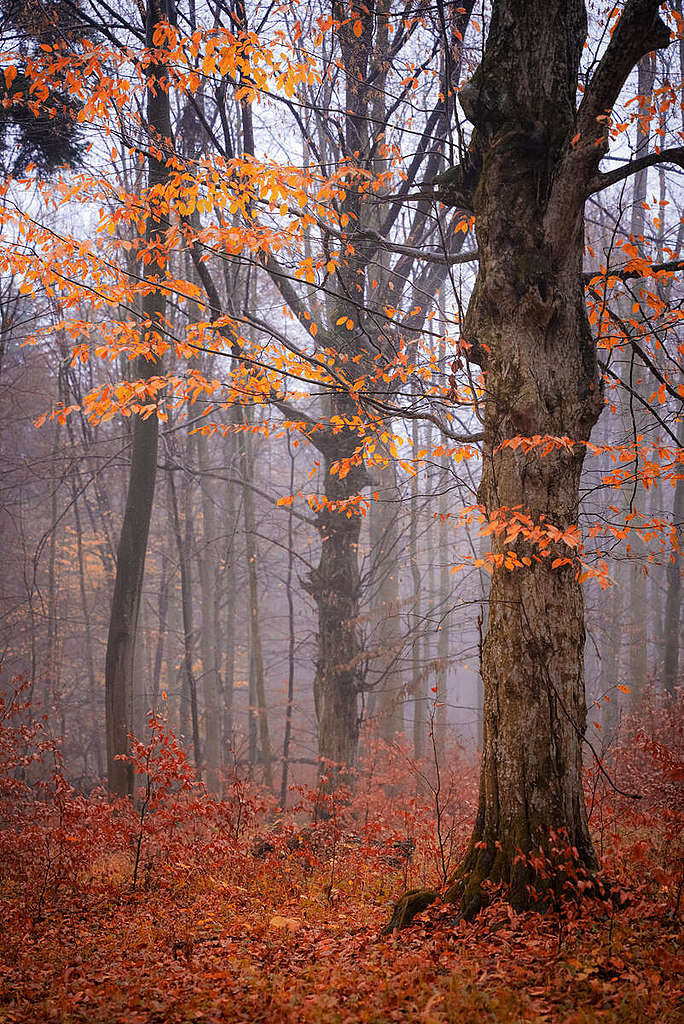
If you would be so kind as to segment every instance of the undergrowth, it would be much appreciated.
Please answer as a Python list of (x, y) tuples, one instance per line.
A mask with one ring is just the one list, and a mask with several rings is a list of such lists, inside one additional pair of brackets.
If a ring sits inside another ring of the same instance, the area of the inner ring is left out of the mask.
[[(4, 926), (0, 955), (0, 1022), (37, 1022), (321, 1022), (578, 1022), (682, 1019), (680, 923), (684, 869), (683, 825), (684, 727), (674, 706), (654, 699), (640, 722), (627, 722), (602, 771), (587, 764), (587, 802), (606, 887), (582, 894), (573, 882), (572, 855), (559, 836), (540, 867), (564, 880), (546, 914), (516, 914), (499, 892), (472, 925), (458, 921), (454, 907), (438, 901), (407, 930), (380, 937), (396, 897), (409, 888), (444, 888), (467, 844), (477, 804), (477, 764), (457, 747), (448, 752), (437, 783), (433, 766), (414, 764), (406, 747), (366, 735), (360, 768), (330, 794), (325, 785), (292, 787), (289, 809), (278, 809), (271, 795), (235, 770), (226, 777), (222, 799), (212, 799), (197, 780), (180, 744), (159, 718), (150, 717), (147, 736), (131, 743), (138, 790), (135, 801), (108, 801), (102, 791), (81, 795), (68, 782), (57, 743), (47, 734), (45, 722), (30, 715), (26, 684), (18, 680), (12, 693), (0, 696), (0, 905)], [(616, 789), (641, 794), (638, 801), (621, 796)]]

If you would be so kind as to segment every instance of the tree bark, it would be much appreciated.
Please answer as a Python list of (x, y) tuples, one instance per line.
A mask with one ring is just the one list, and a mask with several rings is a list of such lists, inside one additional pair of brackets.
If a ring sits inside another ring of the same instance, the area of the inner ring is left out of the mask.
[[(630, 609), (631, 627), (629, 631), (629, 656), (631, 704), (637, 710), (643, 698), (648, 676), (648, 614), (646, 566), (639, 557), (640, 543), (632, 539), (632, 556), (629, 561), (630, 569)], [(638, 91), (642, 116), (637, 123), (637, 138), (635, 153), (637, 159), (648, 154), (650, 135), (650, 120), (648, 114), (651, 104), (655, 70), (654, 61), (649, 54), (640, 60), (638, 67)], [(630, 223), (630, 236), (640, 255), (645, 257), (644, 236), (648, 177), (648, 168), (643, 168), (633, 177), (632, 204)], [(648, 397), (646, 365), (632, 351), (630, 374), (630, 386), (647, 401)], [(630, 420), (638, 437), (646, 427), (647, 412), (642, 404), (635, 410), (630, 402)], [(643, 508), (647, 493), (642, 483), (636, 481), (630, 497), (632, 503)], [(630, 308), (634, 300), (628, 293), (625, 298)], [(637, 329), (635, 340), (640, 342), (642, 335)], [(636, 474), (639, 469), (638, 461), (634, 467)], [(645, 310), (640, 315), (643, 323)]]
[[(418, 492), (418, 472), (412, 476), (410, 485), (409, 538), (409, 557), (412, 585), (412, 599), (410, 620), (411, 636), (411, 694), (413, 705), (412, 740), (414, 757), (417, 763), (422, 761), (425, 754), (425, 747), (427, 736), (427, 704), (426, 681), (423, 663), (422, 650), (425, 644), (424, 627), (422, 615), (422, 581), (418, 558), (418, 533), (419, 517)], [(413, 452), (417, 451), (419, 446), (418, 422), (415, 418), (412, 423), (412, 436)]]
[[(280, 796), (280, 806), (284, 810), (286, 806), (288, 787), (289, 758), (292, 727), (292, 718), (294, 695), (296, 635), (293, 586), (294, 562), (294, 548), (293, 511), (290, 505), (288, 516), (288, 555), (286, 585), (286, 595), (288, 610), (288, 682), (281, 777)], [(295, 478), (295, 457), (289, 434), (287, 440), (290, 466), (289, 493), (294, 494)]]
[(360, 583), (358, 567), (358, 551), (361, 520), (354, 509), (345, 510), (345, 502), (359, 492), (366, 482), (363, 468), (353, 467), (342, 480), (337, 473), (330, 474), (331, 466), (339, 459), (352, 457), (357, 441), (355, 436), (347, 432), (340, 436), (339, 449), (324, 455), (327, 506), (321, 509), (316, 520), (321, 540), (321, 552), (318, 566), (310, 575), (305, 587), (315, 599), (318, 611), (317, 657), (314, 680), (314, 700), (319, 732), (318, 749), (322, 770), (330, 773), (332, 781), (342, 766), (354, 766), (356, 759), (359, 730), (358, 695), (362, 685), (362, 649), (358, 626)]
[(373, 614), (373, 657), (371, 668), (373, 673), (369, 688), (372, 701), (368, 708), (378, 719), (379, 733), (384, 741), (390, 743), (404, 730), (404, 684), (401, 660), (406, 641), (400, 626), (399, 565), (401, 547), (399, 509), (399, 495), (396, 477), (396, 466), (393, 460), (385, 470), (374, 477), (373, 481), (379, 500), (374, 500), (369, 510), (369, 525), (371, 565), (370, 576), (374, 590), (371, 609)]
[[(674, 698), (680, 675), (681, 621), (681, 596), (682, 584), (681, 579), (682, 569), (681, 564), (682, 538), (684, 534), (684, 481), (680, 476), (674, 489), (672, 534), (673, 538), (670, 555), (670, 560), (667, 565), (667, 591), (665, 605), (664, 628), (664, 687), (667, 694)], [(680, 420), (679, 429), (680, 446), (684, 448), (684, 420)]]
[[(612, 107), (631, 68), (646, 51), (666, 43), (669, 35), (657, 16), (658, 2), (630, 0), (576, 112), (575, 99), (579, 62), (586, 33), (586, 15), (582, 0), (548, 0), (541, 20), (537, 3), (499, 0), (495, 4), (484, 58), (473, 79), (461, 92), (461, 102), (476, 131), (471, 149), (478, 182), (472, 198), (481, 263), (463, 331), (486, 375), (485, 435), (479, 499), (489, 520), (515, 521), (517, 509), (542, 536), (550, 528), (564, 532), (577, 523), (580, 477), (587, 441), (603, 407), (595, 347), (587, 320), (583, 290), (584, 204), (589, 182), (606, 147), (602, 115)], [(482, 881), (507, 882), (514, 906), (529, 906), (534, 872), (521, 856), (549, 840), (549, 832), (563, 833), (589, 871), (597, 865), (589, 833), (582, 784), (582, 746), (585, 724), (583, 599), (576, 564), (552, 564), (573, 554), (562, 542), (549, 542), (544, 550), (521, 534), (508, 540), (506, 531), (493, 533), (494, 566), (482, 666), (484, 689), (484, 728), (479, 807), (471, 842), (449, 896), (461, 899), (464, 916), (475, 914), (484, 901)], [(511, 439), (538, 435), (572, 439), (572, 444), (558, 444), (547, 454), (504, 446)], [(517, 567), (505, 566), (515, 554)]]
[(185, 692), (189, 701), (190, 709), (193, 754), (196, 768), (199, 774), (202, 768), (201, 747), (199, 732), (199, 718), (196, 681), (194, 673), (194, 639), (192, 578), (190, 552), (191, 547), (189, 486), (186, 481), (185, 508), (185, 531), (181, 532), (181, 519), (174, 478), (172, 472), (168, 475), (170, 504), (169, 511), (171, 525), (176, 542), (181, 581), (181, 598), (184, 656), (183, 660)]
[[(108, 787), (111, 796), (131, 796), (133, 791), (133, 771), (131, 762), (121, 758), (129, 754), (130, 711), (136, 637), (156, 476), (158, 437), (158, 420), (154, 414), (145, 419), (137, 415), (134, 422), (131, 466), (125, 510), (117, 554), (116, 575), (111, 609), (105, 668), (105, 691)], [(148, 160), (148, 187), (164, 185), (168, 178), (168, 169), (160, 150), (171, 137), (169, 93), (161, 86), (166, 73), (162, 66), (151, 64), (147, 70), (147, 117), (150, 140)], [(136, 362), (136, 375), (145, 381), (160, 372), (153, 356), (155, 327), (164, 315), (165, 299), (162, 291), (152, 288), (142, 298), (143, 329), (150, 342), (150, 357), (139, 356)], [(149, 0), (146, 10), (146, 46), (153, 48), (153, 28), (163, 17), (165, 7), (164, 0)], [(161, 239), (164, 224), (153, 208), (147, 220), (146, 241), (151, 244)], [(144, 275), (147, 282), (152, 282), (164, 274), (163, 258), (145, 264)]]

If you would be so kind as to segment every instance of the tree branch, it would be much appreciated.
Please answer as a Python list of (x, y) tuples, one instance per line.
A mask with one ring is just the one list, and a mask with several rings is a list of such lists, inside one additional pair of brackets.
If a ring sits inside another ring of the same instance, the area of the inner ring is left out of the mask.
[(684, 168), (684, 146), (680, 147), (673, 147), (632, 160), (627, 164), (605, 173), (598, 173), (589, 183), (586, 194), (589, 196), (605, 189), (618, 182), (622, 181), (644, 169), (661, 163), (672, 163)]
[(593, 76), (588, 84), (576, 118), (575, 131), (580, 134), (579, 146), (583, 149), (592, 146), (607, 133), (607, 123), (604, 116), (609, 115), (629, 75), (642, 56), (654, 50), (666, 47), (670, 41), (670, 29), (660, 17), (658, 11), (664, 0), (628, 0), (614, 30), (606, 50)]
[(606, 361), (598, 359), (598, 362), (604, 372), (614, 379), (617, 382), (636, 399), (638, 400), (660, 425), (666, 433), (674, 442), (677, 447), (679, 447), (679, 440), (667, 424), (659, 414), (639, 392), (628, 384), (614, 371), (610, 367)]
[[(591, 281), (598, 277), (616, 277), (623, 281), (635, 279), (643, 279), (648, 275), (639, 270), (629, 270), (617, 268), (608, 270), (604, 273), (587, 272), (583, 274), (583, 278), (585, 285), (589, 285)], [(653, 272), (667, 272), (676, 273), (684, 268), (684, 260), (680, 259), (652, 264), (650, 264), (648, 269)]]

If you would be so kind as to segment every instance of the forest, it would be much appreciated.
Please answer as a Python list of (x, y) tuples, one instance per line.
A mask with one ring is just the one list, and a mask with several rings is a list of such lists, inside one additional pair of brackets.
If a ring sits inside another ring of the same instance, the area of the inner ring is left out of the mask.
[(0, 0), (0, 1024), (356, 1024), (520, 1024), (588, 1024), (683, 1019), (684, 789), (682, 556), (684, 533), (684, 101), (684, 12), (674, 0)]

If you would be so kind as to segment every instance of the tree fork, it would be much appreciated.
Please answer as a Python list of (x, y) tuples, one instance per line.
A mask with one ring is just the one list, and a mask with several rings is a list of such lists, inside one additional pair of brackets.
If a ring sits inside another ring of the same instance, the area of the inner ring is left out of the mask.
[[(465, 111), (475, 128), (471, 149), (482, 168), (472, 196), (480, 263), (463, 330), (473, 353), (481, 353), (486, 385), (482, 477), (478, 497), (488, 519), (521, 508), (538, 530), (566, 531), (577, 526), (581, 472), (587, 441), (603, 407), (596, 346), (589, 327), (583, 293), (584, 202), (607, 146), (605, 113), (612, 108), (629, 73), (644, 53), (668, 43), (669, 32), (658, 16), (659, 0), (629, 0), (576, 111), (577, 74), (588, 25), (583, 0), (549, 0), (540, 22), (538, 4), (529, 0), (495, 0), (483, 62), (461, 95)], [(462, 916), (472, 918), (487, 901), (486, 883), (507, 885), (511, 902), (519, 909), (537, 904), (533, 886), (545, 884), (528, 855), (551, 849), (551, 836), (562, 835), (577, 853), (578, 866), (591, 875), (598, 865), (589, 832), (582, 783), (582, 749), (586, 712), (583, 666), (585, 635), (582, 591), (566, 545), (554, 542), (544, 553), (520, 536), (508, 544), (504, 533), (495, 532), (492, 548), (495, 557), (487, 629), (480, 663), (484, 687), (484, 722), (479, 807), (469, 847), (445, 898), (459, 903)], [(516, 437), (566, 436), (579, 443), (541, 456), (507, 444)], [(419, 912), (425, 899), (415, 892), (392, 920), (404, 926)], [(515, 569), (503, 566), (506, 555), (518, 556)]]

